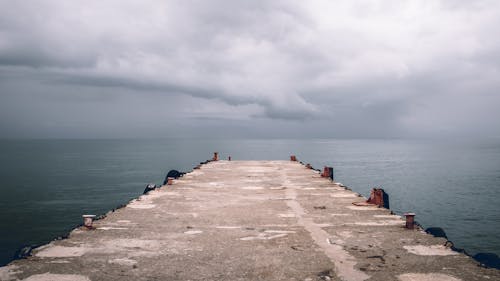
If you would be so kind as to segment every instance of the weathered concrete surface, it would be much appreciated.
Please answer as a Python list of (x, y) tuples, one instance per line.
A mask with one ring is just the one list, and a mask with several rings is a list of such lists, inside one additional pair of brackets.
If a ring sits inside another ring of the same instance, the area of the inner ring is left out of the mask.
[(31, 258), (14, 262), (0, 270), (0, 280), (402, 280), (500, 280), (499, 270), (481, 268), (470, 258), (444, 247), (445, 240), (428, 235), (418, 230), (403, 229), (404, 221), (386, 209), (355, 206), (351, 203), (366, 200), (357, 194), (327, 180), (296, 162), (280, 161), (219, 161), (210, 163), (178, 180), (172, 185), (150, 193), (109, 215), (105, 219), (95, 222), (96, 231), (74, 230), (68, 239), (54, 242), (36, 250)]

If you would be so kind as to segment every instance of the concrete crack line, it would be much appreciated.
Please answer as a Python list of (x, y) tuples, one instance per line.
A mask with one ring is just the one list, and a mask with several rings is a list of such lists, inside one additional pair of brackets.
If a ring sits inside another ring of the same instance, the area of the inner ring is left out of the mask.
[(315, 243), (320, 247), (333, 263), (335, 267), (335, 272), (341, 280), (352, 281), (362, 281), (370, 278), (370, 276), (361, 271), (354, 268), (357, 263), (356, 258), (352, 256), (339, 245), (333, 245), (328, 242), (331, 237), (328, 233), (321, 228), (318, 224), (314, 223), (313, 219), (304, 217), (306, 214), (300, 203), (296, 199), (296, 190), (289, 188), (286, 191), (286, 197), (291, 199), (286, 201), (287, 206), (295, 213), (299, 225), (303, 226), (310, 234)]

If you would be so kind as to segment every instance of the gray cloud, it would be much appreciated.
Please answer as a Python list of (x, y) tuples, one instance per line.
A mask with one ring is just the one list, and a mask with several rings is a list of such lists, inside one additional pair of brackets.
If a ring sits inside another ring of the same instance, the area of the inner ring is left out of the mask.
[(500, 23), (500, 5), (495, 1), (378, 1), (316, 1), (312, 3), (284, 1), (92, 1), (0, 1), (0, 130), (3, 137), (28, 136), (56, 137), (168, 135), (168, 131), (181, 124), (183, 134), (189, 135), (226, 127), (223, 134), (270, 136), (377, 137), (468, 136), (499, 137), (500, 129), (497, 125), (499, 97), (500, 42), (493, 32)]

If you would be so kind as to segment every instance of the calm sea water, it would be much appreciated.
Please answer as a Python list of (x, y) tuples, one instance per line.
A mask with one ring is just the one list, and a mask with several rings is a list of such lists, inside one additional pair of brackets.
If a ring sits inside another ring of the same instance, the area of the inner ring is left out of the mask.
[(500, 144), (453, 144), (400, 140), (233, 140), (159, 139), (149, 140), (0, 140), (0, 266), (8, 263), (18, 249), (24, 246), (45, 243), (69, 231), (81, 222), (81, 215), (85, 213), (101, 214), (140, 195), (148, 182), (161, 183), (166, 173), (171, 169), (188, 171), (199, 162), (211, 157), (213, 151), (219, 151), (223, 159), (230, 155), (235, 160), (268, 159), (289, 159), (289, 155), (294, 154), (301, 160), (310, 163), (318, 169), (326, 165), (335, 167), (335, 179), (368, 197), (371, 187), (383, 187), (390, 196), (391, 209), (400, 214), (410, 210), (417, 214), (417, 220), (425, 227), (436, 226), (443, 227), (457, 247), (466, 249), (469, 253), (492, 252), (500, 255), (500, 205), (498, 201), (500, 189)]

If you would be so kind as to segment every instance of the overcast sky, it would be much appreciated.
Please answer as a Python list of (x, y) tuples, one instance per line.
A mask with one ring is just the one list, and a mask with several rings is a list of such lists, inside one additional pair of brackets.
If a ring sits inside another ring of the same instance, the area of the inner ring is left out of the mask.
[(463, 137), (500, 138), (500, 1), (401, 1), (233, 1), (123, 1), (16, 1), (0, 0), (0, 137), (78, 138), (83, 137), (173, 137), (177, 136), (268, 137)]

